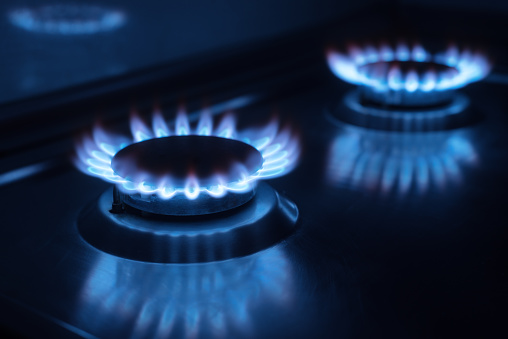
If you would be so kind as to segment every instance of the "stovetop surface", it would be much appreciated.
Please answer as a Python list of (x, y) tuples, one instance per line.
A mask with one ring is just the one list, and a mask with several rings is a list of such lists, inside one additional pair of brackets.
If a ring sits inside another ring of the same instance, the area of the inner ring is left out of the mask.
[[(353, 162), (353, 174), (342, 178), (336, 174), (346, 165), (336, 147), (337, 143), (369, 139), (370, 131), (341, 124), (333, 120), (327, 112), (339, 102), (344, 94), (342, 87), (318, 88), (278, 102), (278, 110), (286, 113), (301, 132), (302, 150), (299, 166), (286, 176), (269, 181), (270, 185), (297, 204), (300, 214), (297, 231), (283, 242), (254, 255), (215, 263), (184, 265), (143, 263), (119, 258), (103, 253), (87, 244), (77, 232), (76, 220), (80, 210), (108, 188), (108, 184), (72, 169), (56, 171), (1, 188), (0, 214), (4, 221), (0, 231), (0, 292), (2, 297), (1, 318), (5, 327), (32, 337), (38, 328), (60, 334), (90, 337), (152, 337), (156, 336), (235, 337), (387, 337), (396, 338), (419, 337), (482, 336), (505, 331), (503, 324), (507, 298), (506, 201), (508, 145), (506, 87), (481, 82), (466, 89), (475, 107), (485, 118), (471, 127), (426, 135), (424, 140), (448, 140), (455, 138), (468, 145), (471, 161), (444, 166), (439, 185), (431, 177), (423, 189), (403, 191), (397, 183), (383, 193), (373, 166), (368, 171), (375, 179), (365, 179), (366, 154), (360, 152)], [(255, 120), (256, 112), (270, 107), (238, 110), (240, 116)], [(386, 148), (396, 144), (390, 135), (372, 140), (386, 140)], [(32, 319), (33, 329), (28, 329), (25, 319)], [(389, 179), (385, 182), (401, 182), (404, 178)], [(446, 161), (457, 160), (452, 153)]]

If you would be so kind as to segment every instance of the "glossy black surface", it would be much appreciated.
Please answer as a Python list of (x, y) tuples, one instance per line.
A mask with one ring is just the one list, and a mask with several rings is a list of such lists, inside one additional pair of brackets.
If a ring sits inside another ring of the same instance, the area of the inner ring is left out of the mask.
[[(0, 67), (0, 104), (30, 97), (90, 82), (121, 75), (127, 72), (140, 70), (167, 63), (175, 63), (172, 68), (176, 73), (182, 70), (182, 61), (195, 61), (194, 66), (202, 64), (212, 58), (211, 54), (219, 53), (233, 46), (241, 48), (259, 41), (317, 25), (339, 16), (343, 16), (362, 6), (375, 1), (362, 0), (351, 3), (339, 3), (329, 0), (302, 1), (280, 0), (276, 1), (260, 0), (253, 2), (189, 0), (184, 3), (176, 2), (117, 0), (85, 1), (30, 1), (4, 0), (0, 5), (0, 33), (4, 67)], [(122, 15), (122, 21), (115, 23), (101, 18)], [(30, 11), (32, 15), (24, 15), (15, 19), (18, 11)], [(3, 110), (0, 114), (0, 120), (11, 114)], [(63, 29), (55, 29), (50, 26), (65, 26)]]
[[(32, 317), (43, 317), (41, 328), (50, 328), (56, 324), (75, 334), (102, 337), (151, 337), (158, 336), (307, 338), (311, 337), (344, 338), (371, 337), (410, 338), (491, 337), (504, 332), (505, 308), (508, 294), (507, 263), (506, 197), (508, 161), (508, 104), (505, 97), (506, 86), (483, 83), (472, 85), (465, 90), (484, 119), (469, 127), (420, 136), (387, 131), (375, 132), (338, 123), (327, 115), (326, 108), (337, 103), (345, 92), (338, 82), (279, 101), (278, 110), (290, 116), (293, 124), (301, 127), (302, 153), (300, 164), (293, 172), (269, 183), (280, 193), (290, 198), (299, 207), (301, 228), (283, 243), (253, 255), (211, 264), (181, 265), (149, 264), (117, 258), (93, 248), (79, 237), (76, 222), (80, 210), (108, 187), (106, 183), (72, 170), (37, 177), (1, 188), (0, 212), (3, 217), (0, 239), (0, 289), (6, 305), (14, 304)], [(30, 336), (38, 336), (24, 325), (24, 317), (9, 312), (13, 305), (0, 308), (2, 324)], [(237, 111), (240, 118), (250, 121), (269, 110), (265, 104)], [(341, 152), (343, 144), (349, 152)]]

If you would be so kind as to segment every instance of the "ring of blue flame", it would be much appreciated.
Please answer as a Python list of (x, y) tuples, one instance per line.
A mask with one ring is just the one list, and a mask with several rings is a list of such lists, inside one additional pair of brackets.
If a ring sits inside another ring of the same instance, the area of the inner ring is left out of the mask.
[[(151, 129), (134, 113), (130, 121), (132, 138), (111, 134), (99, 127), (94, 128), (92, 136), (85, 136), (78, 145), (77, 152), (76, 166), (85, 173), (102, 179), (115, 184), (123, 191), (129, 194), (139, 193), (146, 195), (154, 194), (163, 199), (169, 199), (177, 195), (184, 195), (190, 200), (196, 199), (200, 194), (205, 193), (213, 197), (220, 198), (230, 192), (247, 192), (254, 188), (258, 180), (277, 177), (288, 173), (295, 165), (299, 154), (298, 141), (291, 133), (289, 129), (280, 129), (276, 119), (260, 129), (253, 129), (237, 132), (234, 115), (230, 114), (225, 115), (219, 124), (214, 128), (211, 113), (205, 110), (201, 115), (196, 127), (192, 128), (187, 115), (184, 111), (180, 110), (173, 126), (169, 125), (164, 119), (160, 111), (154, 111)], [(112, 168), (111, 162), (116, 153), (131, 144), (144, 141), (149, 139), (183, 135), (190, 135), (213, 136), (237, 140), (251, 145), (261, 153), (263, 160), (261, 168), (254, 173), (245, 172), (238, 181), (227, 182), (218, 175), (214, 184), (205, 187), (200, 185), (199, 180), (190, 173), (184, 188), (171, 185), (171, 177), (162, 178), (160, 182), (155, 184), (144, 181), (141, 173), (139, 178), (124, 178), (116, 174)]]
[[(461, 50), (456, 46), (451, 46), (442, 52), (434, 54), (430, 53), (418, 44), (411, 47), (406, 44), (400, 44), (394, 48), (384, 43), (378, 48), (368, 45), (362, 47), (356, 46), (351, 47), (347, 53), (341, 53), (336, 50), (329, 50), (327, 54), (327, 60), (330, 68), (335, 75), (345, 81), (357, 85), (362, 85), (380, 91), (386, 91), (391, 90), (395, 91), (420, 92), (427, 93), (435, 91), (446, 91), (463, 87), (470, 83), (481, 80), (489, 73), (491, 66), (487, 58), (483, 53), (466, 49)], [(392, 66), (387, 76), (374, 76), (363, 73), (360, 68), (366, 65), (381, 62), (409, 62), (409, 61), (421, 63), (430, 62), (447, 66), (457, 72), (442, 72), (438, 74), (430, 69), (420, 76), (414, 69), (405, 74), (396, 66)]]
[(126, 19), (125, 13), (119, 10), (111, 10), (97, 6), (70, 4), (61, 4), (57, 5), (48, 5), (32, 8), (28, 7), (15, 9), (9, 12), (8, 16), (11, 23), (16, 26), (28, 31), (51, 34), (68, 35), (81, 35), (92, 34), (104, 31), (110, 31), (119, 28), (125, 23)]

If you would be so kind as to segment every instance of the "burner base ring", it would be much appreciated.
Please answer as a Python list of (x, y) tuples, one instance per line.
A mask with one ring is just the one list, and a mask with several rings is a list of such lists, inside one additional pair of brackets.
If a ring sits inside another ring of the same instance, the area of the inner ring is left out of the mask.
[(187, 216), (204, 215), (218, 213), (239, 207), (252, 199), (255, 194), (255, 187), (246, 192), (228, 192), (225, 197), (218, 198), (203, 194), (194, 200), (189, 200), (186, 196), (182, 195), (166, 200), (158, 198), (156, 195), (150, 195), (144, 196), (138, 193), (131, 195), (120, 193), (121, 202), (130, 207), (142, 213), (146, 213), (173, 216)]
[(362, 102), (361, 90), (354, 90), (347, 93), (341, 103), (334, 109), (330, 111), (332, 117), (343, 122), (362, 127), (378, 130), (409, 132), (419, 132), (447, 130), (463, 127), (472, 124), (479, 118), (470, 107), (470, 100), (464, 94), (458, 93), (453, 93), (450, 102), (439, 106), (415, 108), (390, 106), (384, 107), (367, 105)]
[(115, 214), (110, 212), (112, 200), (112, 188), (103, 193), (98, 200), (83, 210), (78, 220), (79, 233), (85, 241), (97, 249), (119, 257), (139, 261), (161, 263), (193, 263), (217, 261), (248, 255), (269, 247), (284, 239), (294, 230), (298, 217), (298, 210), (295, 204), (280, 195), (266, 183), (260, 183), (252, 200), (240, 207), (225, 212), (204, 216), (144, 216), (127, 213)]

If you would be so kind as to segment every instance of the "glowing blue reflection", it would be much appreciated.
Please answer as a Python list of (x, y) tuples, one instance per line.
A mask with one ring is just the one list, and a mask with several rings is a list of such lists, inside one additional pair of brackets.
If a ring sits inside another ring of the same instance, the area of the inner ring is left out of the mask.
[[(360, 46), (351, 46), (346, 54), (335, 50), (328, 50), (327, 57), (329, 67), (336, 76), (347, 82), (358, 85), (363, 85), (379, 91), (385, 91), (389, 90), (398, 91), (404, 90), (411, 93), (418, 92), (445, 91), (463, 87), (470, 83), (481, 80), (490, 72), (491, 66), (487, 58), (483, 53), (466, 49), (460, 50), (457, 46), (453, 45), (441, 53), (433, 54), (425, 50), (422, 45), (416, 44), (412, 46), (405, 44), (400, 44), (394, 47), (382, 43), (378, 48), (372, 45)], [(408, 62), (429, 63), (428, 69), (419, 73), (412, 69), (405, 73), (397, 62)], [(437, 71), (432, 67), (430, 63), (448, 66), (445, 70)]]
[(405, 194), (411, 192), (424, 193), (433, 188), (444, 189), (448, 184), (460, 182), (462, 170), (465, 166), (471, 166), (478, 163), (478, 157), (474, 147), (468, 130), (460, 130), (449, 132), (407, 133), (369, 130), (345, 124), (331, 145), (327, 169), (327, 178), (331, 184), (374, 192)]
[(8, 14), (9, 19), (12, 24), (28, 31), (51, 34), (69, 35), (92, 34), (104, 31), (110, 31), (121, 27), (126, 22), (126, 16), (122, 11), (107, 9), (97, 6), (74, 4), (58, 4), (56, 5), (48, 5), (31, 8), (22, 8), (11, 10)]
[(16, 169), (5, 173), (0, 174), (0, 186), (6, 185), (29, 177), (37, 174), (46, 170), (55, 164), (50, 161), (46, 161), (48, 162), (43, 162)]
[(160, 265), (122, 260), (108, 255), (102, 255), (83, 286), (77, 322), (84, 323), (85, 328), (92, 328), (91, 332), (96, 335), (103, 336), (108, 333), (114, 333), (116, 337), (148, 337), (152, 338), (183, 337), (230, 337), (233, 333), (244, 336), (253, 332), (251, 317), (254, 308), (268, 302), (273, 307), (290, 308), (293, 296), (293, 290), (290, 266), (283, 253), (279, 248), (273, 248), (251, 256), (227, 261), (203, 264), (177, 265)]

